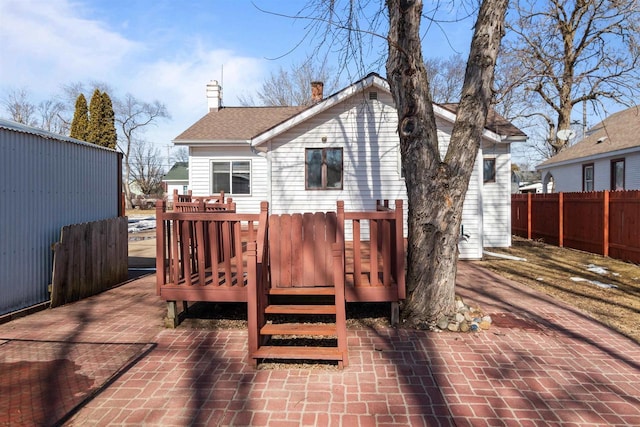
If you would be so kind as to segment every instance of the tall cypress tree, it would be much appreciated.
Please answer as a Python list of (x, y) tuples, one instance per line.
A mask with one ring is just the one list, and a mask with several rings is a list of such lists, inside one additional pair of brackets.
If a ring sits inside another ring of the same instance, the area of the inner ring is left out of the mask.
[(101, 126), (103, 115), (103, 110), (102, 106), (103, 102), (101, 92), (96, 88), (90, 100), (89, 111), (89, 123), (87, 135), (87, 141), (95, 144), (100, 145), (101, 135)]
[(75, 109), (70, 131), (70, 137), (82, 140), (87, 140), (89, 128), (89, 113), (86, 99), (82, 93), (76, 98)]
[(115, 116), (111, 99), (107, 93), (103, 92), (101, 96), (102, 100), (102, 109), (103, 113), (101, 127), (102, 125), (101, 140), (100, 145), (113, 149), (116, 149), (117, 139), (117, 135), (115, 125)]

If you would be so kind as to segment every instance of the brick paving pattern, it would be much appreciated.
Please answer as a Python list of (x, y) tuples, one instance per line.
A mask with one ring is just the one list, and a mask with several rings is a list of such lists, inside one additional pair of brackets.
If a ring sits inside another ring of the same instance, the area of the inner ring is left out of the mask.
[[(79, 303), (38, 313), (0, 326), (0, 361), (6, 361), (8, 347), (27, 340), (66, 343), (71, 347), (85, 345), (84, 350), (67, 350), (71, 370), (84, 366), (72, 352), (86, 353), (95, 347), (95, 358), (101, 362), (109, 345), (151, 345), (150, 350), (132, 362), (67, 420), (64, 425), (261, 426), (422, 426), (563, 426), (640, 425), (640, 346), (576, 310), (468, 263), (459, 263), (458, 291), (469, 304), (478, 304), (497, 321), (490, 330), (473, 334), (419, 331), (387, 328), (361, 328), (348, 330), (350, 366), (343, 370), (327, 367), (253, 369), (246, 364), (246, 330), (207, 331), (182, 328), (171, 330), (161, 327), (166, 306), (154, 296), (155, 277), (148, 276)], [(23, 390), (21, 396), (31, 396), (35, 414), (52, 403)], [(0, 406), (0, 425), (13, 409)], [(88, 375), (83, 368), (66, 375)], [(39, 361), (26, 358), (11, 363)], [(22, 370), (16, 365), (9, 370)]]

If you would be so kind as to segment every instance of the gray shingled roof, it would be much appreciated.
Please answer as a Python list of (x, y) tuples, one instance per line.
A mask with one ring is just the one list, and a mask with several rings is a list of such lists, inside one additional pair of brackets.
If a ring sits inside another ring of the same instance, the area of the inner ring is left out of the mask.
[(555, 164), (607, 153), (635, 147), (640, 148), (640, 106), (636, 106), (613, 114), (595, 126), (589, 129), (587, 137), (574, 145), (565, 149), (551, 158), (538, 165), (537, 168), (546, 167)]
[[(282, 123), (309, 108), (309, 106), (299, 106), (295, 107), (224, 107), (216, 111), (211, 111), (181, 134), (175, 138), (173, 142), (183, 142), (198, 141), (202, 142), (219, 141), (247, 141), (261, 134)], [(526, 134), (491, 109), (487, 121), (486, 128), (496, 134), (514, 137), (526, 137)], [(442, 104), (441, 106), (455, 114), (458, 104)]]
[[(487, 122), (485, 128), (499, 135), (514, 137), (528, 137), (525, 133), (515, 126), (505, 118), (500, 115), (494, 110), (490, 109), (488, 113)], [(456, 114), (458, 107), (458, 103), (447, 103), (438, 105)]]
[(224, 107), (216, 111), (211, 111), (173, 140), (175, 141), (225, 141), (248, 140), (272, 128), (309, 107), (303, 106), (301, 107)]

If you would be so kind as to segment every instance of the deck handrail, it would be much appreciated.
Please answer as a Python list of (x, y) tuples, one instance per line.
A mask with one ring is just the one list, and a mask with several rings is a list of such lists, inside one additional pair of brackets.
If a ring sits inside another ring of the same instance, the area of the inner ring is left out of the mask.
[[(390, 286), (393, 281), (397, 285), (398, 293), (398, 299), (406, 299), (404, 242), (403, 227), (403, 200), (396, 200), (393, 209), (389, 207), (389, 200), (376, 202), (376, 211), (354, 212), (343, 212), (344, 220), (351, 221), (353, 241), (353, 267), (354, 287), (362, 286), (363, 260), (362, 261), (361, 221), (369, 221), (370, 264), (369, 286)], [(378, 253), (382, 259), (382, 282), (379, 282), (378, 272), (378, 263), (371, 260), (378, 260)], [(339, 201), (338, 210), (342, 209)]]
[(259, 330), (265, 323), (265, 308), (267, 304), (266, 293), (268, 285), (268, 223), (268, 202), (262, 201), (260, 207), (260, 211), (258, 223), (257, 240), (250, 242), (247, 246), (248, 251), (247, 272), (248, 276), (247, 289), (247, 310), (248, 332), (248, 351), (247, 355), (249, 363), (253, 360), (252, 357), (259, 347)]
[[(226, 288), (243, 287), (246, 277), (243, 273), (243, 265), (248, 243), (255, 242), (261, 226), (260, 221), (266, 222), (267, 213), (255, 214), (239, 214), (233, 211), (193, 211), (189, 212), (167, 211), (163, 201), (157, 204), (156, 213), (157, 257), (156, 261), (157, 289), (159, 295), (162, 286), (169, 284), (176, 286), (183, 284), (190, 286), (196, 284), (200, 287), (213, 283), (217, 283)], [(264, 242), (260, 242), (260, 253), (264, 252)], [(265, 234), (262, 230), (262, 240)]]

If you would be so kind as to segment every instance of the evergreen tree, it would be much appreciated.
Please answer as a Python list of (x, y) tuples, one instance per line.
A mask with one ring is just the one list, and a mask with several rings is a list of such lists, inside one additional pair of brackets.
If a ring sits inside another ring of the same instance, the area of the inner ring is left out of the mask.
[(89, 128), (89, 113), (87, 103), (85, 96), (81, 93), (76, 100), (75, 109), (70, 131), (70, 137), (85, 141), (87, 139)]
[(113, 149), (116, 149), (117, 139), (117, 134), (115, 126), (115, 116), (111, 99), (107, 93), (103, 92), (101, 96), (102, 98), (102, 109), (103, 113), (101, 127), (102, 125), (101, 140), (100, 145)]
[(115, 116), (111, 99), (106, 92), (101, 92), (96, 88), (92, 96), (89, 108), (90, 112), (89, 123), (89, 129), (87, 141), (105, 147), (115, 149), (117, 141), (117, 135), (115, 127)]
[(99, 89), (95, 89), (89, 105), (89, 124), (87, 134), (87, 141), (98, 145), (102, 145), (99, 142), (101, 138), (101, 125), (103, 117), (102, 103), (103, 104), (101, 93)]

